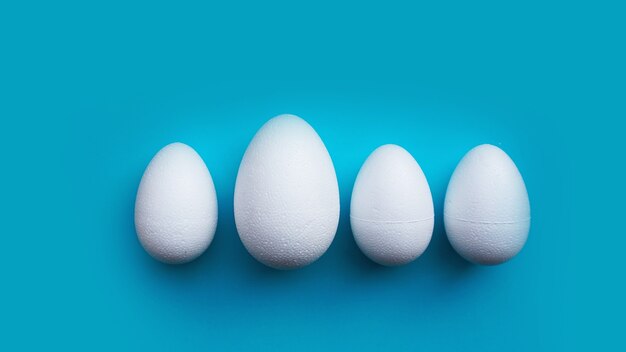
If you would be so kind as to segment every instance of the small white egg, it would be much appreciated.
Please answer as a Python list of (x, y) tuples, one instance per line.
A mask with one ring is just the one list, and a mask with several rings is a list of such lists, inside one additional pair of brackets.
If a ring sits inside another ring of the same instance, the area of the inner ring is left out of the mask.
[(486, 144), (475, 147), (466, 154), (455, 169), (447, 189), (444, 207), (444, 223), (448, 239), (455, 250), (464, 258), (475, 263), (487, 265), (500, 264), (514, 257), (523, 247), (527, 239), (530, 226), (530, 208), (528, 195), (524, 181), (515, 164), (505, 152), (496, 146)]
[(409, 152), (397, 145), (385, 145), (376, 149), (366, 160), (359, 172), (352, 193), (350, 213), (350, 221), (356, 243), (365, 255), (377, 263), (388, 266), (393, 266), (406, 264), (414, 260), (424, 252), (431, 240), (434, 223), (434, 215), (432, 195), (426, 178), (421, 168)]
[(211, 175), (201, 157), (190, 147), (181, 143), (173, 143), (166, 146), (155, 155), (145, 170), (138, 189), (135, 206), (135, 225), (139, 240), (147, 252), (156, 259), (166, 263), (175, 264), (186, 263), (198, 257), (208, 248), (214, 236), (218, 218), (216, 193)]

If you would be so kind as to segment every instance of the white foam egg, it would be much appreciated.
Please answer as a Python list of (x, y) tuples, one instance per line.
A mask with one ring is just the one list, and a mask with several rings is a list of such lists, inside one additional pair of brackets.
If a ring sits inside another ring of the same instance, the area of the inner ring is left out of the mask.
[(236, 227), (244, 246), (253, 257), (264, 264), (277, 269), (292, 269), (308, 265), (318, 259), (329, 247), (335, 235), (339, 218), (339, 192), (334, 166), (325, 145), (312, 127), (302, 119), (293, 115), (280, 115), (268, 121), (256, 134), (250, 143), (241, 162), (236, 181), (234, 200), (234, 208)]
[(138, 189), (135, 206), (135, 226), (141, 244), (150, 255), (163, 262), (173, 264), (186, 263), (198, 257), (208, 248), (214, 236), (217, 222), (217, 199), (212, 177), (201, 157), (190, 147), (181, 143), (172, 143), (161, 149), (151, 160), (144, 173)]
[(455, 250), (464, 258), (475, 263), (487, 265), (500, 264), (514, 257), (523, 247), (527, 239), (530, 226), (530, 205), (525, 183), (515, 164), (505, 152), (496, 146), (486, 144), (475, 147), (466, 154), (455, 169), (447, 189), (444, 207), (444, 223), (448, 239)]
[(434, 215), (432, 195), (426, 178), (421, 168), (409, 152), (397, 145), (384, 145), (372, 152), (359, 171), (352, 193), (350, 212), (351, 226), (356, 243), (365, 255), (377, 263), (388, 266), (394, 266), (406, 264), (414, 260), (424, 252), (431, 240), (434, 223)]

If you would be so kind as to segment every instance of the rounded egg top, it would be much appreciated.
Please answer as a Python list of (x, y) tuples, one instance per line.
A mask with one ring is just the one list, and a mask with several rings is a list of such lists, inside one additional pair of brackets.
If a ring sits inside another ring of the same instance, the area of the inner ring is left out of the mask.
[(490, 144), (484, 144), (474, 148), (465, 155), (456, 168), (450, 180), (445, 199), (445, 214), (456, 219), (464, 219), (473, 221), (496, 222), (527, 221), (530, 217), (530, 206), (525, 183), (518, 169), (513, 161), (502, 149)]
[(426, 178), (422, 170), (410, 153), (398, 145), (388, 144), (380, 147), (370, 154), (360, 170), (354, 185), (350, 209), (351, 217), (371, 221), (413, 221), (429, 219), (434, 216), (432, 197)]

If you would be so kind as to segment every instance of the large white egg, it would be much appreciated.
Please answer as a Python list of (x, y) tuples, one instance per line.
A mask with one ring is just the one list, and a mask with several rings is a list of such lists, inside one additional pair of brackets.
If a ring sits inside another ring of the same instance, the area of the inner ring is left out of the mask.
[(372, 152), (359, 171), (352, 193), (350, 212), (351, 227), (357, 244), (364, 254), (372, 260), (382, 265), (393, 266), (406, 264), (414, 260), (424, 252), (431, 240), (434, 223), (434, 215), (432, 195), (426, 178), (421, 168), (409, 152), (397, 145), (384, 145)]
[(234, 202), (235, 221), (238, 233), (245, 247), (254, 258), (271, 267), (279, 269), (292, 269), (308, 265), (318, 259), (329, 247), (335, 235), (339, 218), (339, 191), (334, 167), (328, 152), (319, 136), (311, 126), (301, 118), (291, 115), (280, 115), (270, 120), (256, 133), (245, 153), (238, 172), (235, 189)]
[(200, 156), (190, 147), (181, 143), (173, 143), (166, 146), (155, 155), (144, 172), (137, 194), (135, 206), (135, 225), (139, 240), (147, 252), (155, 258), (166, 263), (176, 264), (188, 262), (200, 256), (210, 244), (214, 236), (218, 217), (216, 193), (211, 175)]
[(500, 264), (514, 257), (523, 247), (527, 239), (530, 226), (530, 208), (528, 196), (524, 181), (515, 164), (505, 152), (496, 146), (486, 144), (475, 147), (466, 154), (455, 169), (447, 189), (444, 207), (444, 220), (447, 236), (454, 249), (463, 257), (472, 262), (487, 265)]

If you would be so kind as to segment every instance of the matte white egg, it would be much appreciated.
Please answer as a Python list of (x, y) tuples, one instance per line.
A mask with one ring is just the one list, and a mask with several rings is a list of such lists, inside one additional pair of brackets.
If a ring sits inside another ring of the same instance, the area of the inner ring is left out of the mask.
[(186, 263), (198, 257), (208, 248), (214, 236), (218, 218), (216, 193), (211, 175), (201, 157), (190, 147), (181, 143), (173, 143), (166, 146), (155, 155), (145, 170), (138, 189), (135, 206), (135, 226), (141, 244), (150, 255), (163, 262), (173, 264)]
[(264, 264), (277, 269), (292, 269), (308, 265), (318, 259), (329, 247), (335, 235), (339, 218), (339, 192), (334, 166), (325, 145), (312, 127), (302, 119), (293, 115), (280, 115), (268, 121), (256, 134), (248, 146), (239, 169), (236, 182), (234, 198), (234, 208), (236, 227), (244, 246), (253, 257)]
[(530, 208), (528, 195), (524, 181), (515, 164), (505, 152), (496, 146), (486, 144), (475, 147), (466, 154), (455, 169), (447, 189), (444, 207), (444, 223), (448, 239), (455, 250), (464, 258), (475, 263), (487, 265), (500, 264), (514, 257), (522, 248), (526, 242), (530, 226)]
[(434, 223), (434, 215), (432, 195), (426, 178), (421, 168), (409, 152), (397, 145), (384, 145), (372, 152), (359, 171), (352, 193), (350, 212), (351, 226), (356, 243), (365, 255), (377, 263), (388, 266), (394, 266), (406, 264), (416, 259), (425, 251), (431, 240)]

